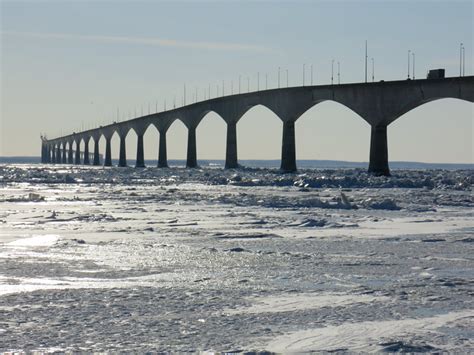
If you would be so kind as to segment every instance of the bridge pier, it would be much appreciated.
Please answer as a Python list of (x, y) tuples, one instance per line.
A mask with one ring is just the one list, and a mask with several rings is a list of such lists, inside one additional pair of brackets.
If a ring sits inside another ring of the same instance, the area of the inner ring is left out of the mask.
[(84, 156), (83, 165), (90, 165), (89, 150), (89, 145), (90, 137), (86, 137), (88, 138), (84, 138)]
[(158, 167), (162, 168), (166, 168), (168, 167), (167, 158), (167, 147), (166, 136), (166, 132), (167, 131), (163, 132), (160, 131), (159, 146), (159, 148)]
[(106, 146), (105, 157), (104, 166), (112, 166), (111, 151), (111, 138), (113, 137), (105, 137), (106, 141)]
[(138, 168), (146, 167), (145, 166), (144, 159), (144, 148), (143, 139), (144, 133), (141, 133), (137, 134), (137, 152), (136, 163), (135, 167)]
[(237, 122), (227, 122), (227, 130), (226, 151), (226, 155), (225, 168), (227, 169), (238, 168), (237, 142), (236, 126)]
[(296, 160), (295, 137), (295, 132), (294, 121), (284, 121), (283, 124), (282, 155), (281, 153), (281, 165), (280, 169), (285, 172), (294, 172), (297, 170), (296, 165)]
[(51, 155), (51, 147), (49, 144), (47, 147), (47, 153), (46, 160), (47, 158), (47, 163), (51, 163), (52, 162)]
[(51, 148), (51, 163), (54, 164), (55, 164), (55, 148), (54, 144)]
[(78, 141), (76, 141), (76, 145), (75, 158), (75, 165), (80, 165), (81, 161), (80, 152), (80, 140)]
[(73, 142), (71, 142), (73, 141), (69, 142), (69, 146), (68, 159), (68, 164), (73, 164), (74, 160), (73, 153)]
[(61, 164), (62, 159), (61, 156), (61, 148), (59, 144), (58, 143), (56, 150), (56, 162), (57, 164)]
[(387, 133), (387, 125), (372, 125), (371, 128), (370, 160), (369, 165), (368, 172), (375, 175), (380, 176), (390, 176), (390, 172), (388, 162), (388, 156)]
[(62, 148), (62, 164), (67, 164), (67, 156), (66, 145), (67, 144), (63, 143)]
[(48, 146), (46, 144), (42, 144), (42, 162), (46, 164), (47, 162), (48, 164), (48, 152), (49, 154)]
[(41, 163), (44, 164), (46, 160), (45, 155), (46, 157), (45, 150), (45, 144), (42, 143), (41, 146)]
[(119, 161), (118, 166), (121, 167), (125, 167), (127, 166), (126, 153), (126, 137), (125, 135), (121, 135), (120, 138), (120, 142)]
[(95, 139), (94, 137), (94, 153), (93, 164), (94, 166), (98, 166), (100, 165), (99, 140), (101, 138), (96, 137)]
[(192, 128), (188, 128), (188, 139), (187, 154), (187, 158), (186, 167), (189, 168), (196, 168), (197, 166), (197, 160), (196, 139), (196, 128), (194, 127), (190, 127)]

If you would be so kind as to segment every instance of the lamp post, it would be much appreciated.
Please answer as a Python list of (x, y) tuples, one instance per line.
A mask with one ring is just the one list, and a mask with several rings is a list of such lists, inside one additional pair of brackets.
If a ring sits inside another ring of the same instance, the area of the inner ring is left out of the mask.
[(371, 58), (372, 64), (372, 82), (374, 82), (374, 58)]
[(410, 79), (410, 56), (411, 50), (408, 50), (408, 66), (407, 79)]
[(305, 64), (303, 64), (303, 88), (305, 85)]
[(340, 84), (340, 63), (338, 60), (337, 65), (338, 63), (338, 84)]
[(331, 64), (331, 85), (333, 85), (333, 81), (334, 69), (334, 59), (332, 59)]
[(367, 43), (367, 39), (365, 42), (365, 81), (367, 84), (367, 66), (368, 54)]
[(280, 67), (278, 67), (278, 88), (280, 88)]

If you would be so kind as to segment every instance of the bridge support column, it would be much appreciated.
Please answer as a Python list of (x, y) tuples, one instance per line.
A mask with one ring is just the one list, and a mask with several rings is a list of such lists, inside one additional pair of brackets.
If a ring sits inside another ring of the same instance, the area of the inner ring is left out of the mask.
[(104, 166), (112, 166), (111, 151), (111, 138), (113, 137), (105, 137), (106, 139), (106, 146), (105, 157)]
[(47, 148), (47, 163), (52, 163), (51, 150), (51, 146), (48, 145)]
[(368, 172), (380, 176), (390, 176), (388, 161), (387, 129), (387, 125), (382, 125), (378, 126), (371, 126), (371, 135), (370, 156), (370, 160), (369, 165)]
[(80, 165), (81, 161), (80, 143), (80, 142), (81, 141), (76, 141), (76, 145), (75, 158), (75, 163), (76, 165)]
[(197, 160), (196, 139), (196, 129), (197, 128), (193, 127), (192, 128), (188, 128), (188, 139), (187, 154), (187, 158), (186, 167), (189, 168), (196, 168), (197, 166)]
[(66, 145), (65, 143), (61, 146), (63, 147), (62, 152), (62, 164), (67, 164), (67, 156)]
[(95, 138), (94, 141), (94, 152), (93, 165), (95, 166), (99, 166), (100, 164), (99, 146), (99, 139), (101, 138)]
[(90, 138), (85, 138), (84, 141), (84, 157), (83, 164), (86, 165), (90, 165), (89, 145), (89, 142)]
[(56, 160), (55, 162), (55, 155), (56, 153), (55, 146), (52, 146), (51, 149), (51, 163), (54, 164), (55, 164)]
[(118, 166), (121, 167), (125, 167), (127, 166), (126, 153), (126, 136), (120, 136), (120, 145), (119, 158), (119, 162)]
[(167, 131), (163, 132), (160, 131), (159, 150), (158, 167), (163, 168), (164, 168), (168, 167), (167, 158), (167, 147), (166, 136), (166, 132)]
[(41, 163), (43, 164), (46, 162), (45, 145), (43, 142), (41, 145)]
[(227, 132), (226, 151), (226, 155), (225, 168), (228, 169), (237, 168), (238, 166), (237, 145), (236, 126), (236, 122), (227, 122)]
[(56, 151), (56, 162), (57, 164), (61, 164), (62, 159), (61, 156), (61, 150), (60, 145), (58, 145)]
[(144, 149), (143, 138), (144, 134), (142, 133), (138, 134), (137, 135), (137, 152), (136, 163), (135, 167), (138, 168), (145, 167), (144, 158)]
[(281, 157), (281, 170), (285, 172), (294, 172), (297, 170), (296, 165), (296, 160), (295, 137), (295, 132), (294, 121), (284, 121), (283, 124), (282, 154)]
[(68, 159), (68, 164), (73, 164), (74, 160), (73, 153), (73, 143), (71, 142), (69, 142), (69, 146)]

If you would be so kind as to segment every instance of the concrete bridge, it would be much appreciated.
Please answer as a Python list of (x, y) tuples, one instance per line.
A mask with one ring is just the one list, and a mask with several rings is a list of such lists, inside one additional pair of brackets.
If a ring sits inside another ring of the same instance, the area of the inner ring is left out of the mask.
[[(104, 136), (106, 143), (104, 166), (111, 166), (111, 139), (115, 132), (120, 137), (119, 166), (126, 166), (126, 138), (129, 131), (133, 129), (138, 136), (137, 147), (136, 167), (144, 167), (144, 156), (143, 135), (150, 125), (155, 125), (160, 134), (159, 147), (158, 167), (167, 167), (167, 151), (166, 134), (168, 129), (175, 120), (181, 120), (188, 129), (187, 156), (186, 167), (191, 168), (197, 167), (196, 132), (197, 127), (206, 114), (214, 111), (227, 123), (226, 159), (225, 168), (238, 168), (237, 145), (237, 123), (248, 110), (257, 105), (263, 105), (275, 113), (282, 120), (283, 130), (281, 160), (281, 170), (288, 172), (296, 171), (295, 132), (295, 123), (301, 115), (315, 105), (324, 101), (331, 100), (344, 105), (356, 113), (371, 126), (371, 138), (368, 172), (380, 175), (389, 175), (387, 139), (387, 127), (398, 118), (409, 111), (428, 102), (445, 98), (454, 98), (474, 102), (474, 76), (449, 78), (394, 81), (387, 82), (363, 83), (282, 88), (225, 96), (191, 104), (178, 108), (148, 115), (53, 139), (42, 139), (42, 163), (92, 164), (101, 166), (99, 147), (99, 139)], [(89, 143), (91, 139), (95, 142), (92, 163), (90, 159)], [(81, 145), (83, 145), (83, 152), (81, 160)]]

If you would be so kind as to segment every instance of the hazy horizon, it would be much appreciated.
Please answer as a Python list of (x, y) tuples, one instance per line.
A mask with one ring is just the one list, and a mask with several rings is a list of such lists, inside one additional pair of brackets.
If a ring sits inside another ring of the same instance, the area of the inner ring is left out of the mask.
[[(466, 75), (472, 75), (473, 5), (470, 1), (440, 2), (355, 1), (327, 2), (159, 2), (1, 1), (1, 85), (0, 156), (40, 155), (40, 134), (54, 137), (122, 120), (163, 109), (165, 101), (168, 109), (176, 102), (180, 107), (185, 84), (189, 101), (197, 88), (199, 100), (211, 84), (211, 96), (224, 84), (227, 95), (232, 82), (235, 93), (240, 75), (243, 91), (256, 89), (259, 74), (261, 87), (276, 88), (278, 66), (281, 70), (281, 85), (286, 86), (286, 69), (290, 86), (302, 85), (304, 63), (306, 84), (310, 83), (310, 69), (313, 65), (313, 84), (330, 84), (331, 61), (340, 62), (340, 83), (364, 81), (364, 43), (368, 39), (369, 59), (369, 82), (372, 76), (371, 57), (375, 64), (375, 80), (402, 80), (407, 78), (407, 50), (416, 53), (415, 78), (424, 78), (428, 69), (445, 68), (447, 76), (459, 76), (459, 43), (465, 43)], [(389, 161), (473, 163), (474, 104), (456, 99), (442, 99), (424, 105), (405, 114), (388, 127)], [(370, 126), (350, 109), (334, 102), (324, 102), (313, 107), (296, 122), (296, 159), (367, 161), (369, 156)], [(258, 105), (245, 114), (237, 126), (238, 159), (280, 159), (282, 123), (270, 110)], [(197, 128), (198, 159), (224, 159), (226, 126), (221, 117), (210, 112)], [(169, 159), (185, 159), (188, 131), (179, 120), (169, 128), (167, 139)], [(145, 159), (156, 159), (158, 155), (158, 132), (151, 127), (145, 134)], [(127, 159), (136, 157), (136, 135), (132, 130), (127, 139)], [(118, 157), (119, 140), (116, 134), (112, 141), (112, 157)], [(100, 149), (104, 154), (105, 144), (101, 138)]]

